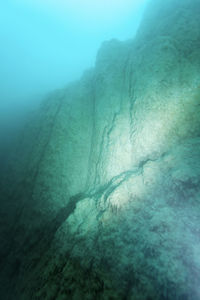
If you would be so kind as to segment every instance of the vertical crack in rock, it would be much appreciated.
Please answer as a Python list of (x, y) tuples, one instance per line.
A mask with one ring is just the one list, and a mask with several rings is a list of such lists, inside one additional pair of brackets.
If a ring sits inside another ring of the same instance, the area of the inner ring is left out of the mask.
[(60, 111), (63, 103), (64, 97), (61, 100), (60, 98), (60, 102), (52, 119), (52, 121), (47, 138), (45, 145), (43, 147), (40, 157), (38, 161), (37, 166), (34, 173), (32, 183), (32, 188), (30, 190), (30, 194), (33, 195), (33, 193), (36, 182), (39, 172), (41, 164), (45, 156), (45, 154), (47, 150), (49, 143), (51, 139), (54, 127)]
[(91, 83), (91, 96), (92, 114), (92, 129), (91, 138), (89, 142), (90, 142), (89, 159), (87, 175), (86, 184), (87, 189), (90, 182), (90, 173), (92, 169), (92, 162), (91, 158), (93, 157), (93, 152), (95, 145), (96, 126), (96, 120), (95, 122), (96, 114), (96, 100), (95, 89), (95, 85), (94, 78)]
[(97, 161), (96, 159), (95, 166), (95, 176), (94, 185), (98, 185), (100, 182), (100, 177), (99, 172), (100, 174), (99, 170), (100, 171), (99, 169), (100, 163), (102, 160), (102, 156), (105, 145), (105, 139), (107, 128), (107, 126), (105, 126), (103, 130), (102, 136), (101, 138), (101, 142), (99, 147)]

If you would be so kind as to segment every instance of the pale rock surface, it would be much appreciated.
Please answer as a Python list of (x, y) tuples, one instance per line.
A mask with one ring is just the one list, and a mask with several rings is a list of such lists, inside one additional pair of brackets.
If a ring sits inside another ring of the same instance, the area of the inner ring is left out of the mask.
[(200, 0), (165, 1), (155, 0), (149, 3), (141, 26), (135, 39), (125, 42), (114, 40), (104, 43), (98, 53), (95, 68), (86, 72), (80, 81), (71, 84), (65, 89), (57, 91), (47, 98), (38, 112), (30, 120), (20, 137), (10, 157), (8, 169), (1, 181), (1, 269), (2, 299), (74, 299), (191, 300), (200, 300), (200, 114)]

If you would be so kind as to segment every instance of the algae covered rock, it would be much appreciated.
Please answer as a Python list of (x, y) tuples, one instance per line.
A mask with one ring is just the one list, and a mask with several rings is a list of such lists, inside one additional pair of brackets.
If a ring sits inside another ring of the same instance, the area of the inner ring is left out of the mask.
[(157, 0), (149, 2), (141, 26), (135, 39), (125, 42), (114, 40), (104, 43), (98, 52), (95, 68), (84, 73), (82, 79), (69, 85), (64, 89), (54, 92), (45, 100), (38, 111), (29, 121), (21, 134), (10, 156), (6, 171), (1, 177), (1, 278), (3, 299), (75, 299), (192, 300), (200, 299), (200, 148), (200, 4), (198, 0), (166, 1)]

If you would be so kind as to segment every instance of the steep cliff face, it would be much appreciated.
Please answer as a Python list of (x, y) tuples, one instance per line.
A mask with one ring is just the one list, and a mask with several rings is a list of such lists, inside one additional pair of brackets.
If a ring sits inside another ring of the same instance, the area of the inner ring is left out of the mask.
[(200, 144), (200, 0), (165, 1), (155, 0), (150, 2), (137, 36), (134, 40), (125, 42), (114, 40), (104, 43), (98, 53), (95, 69), (85, 72), (81, 80), (70, 85), (65, 89), (56, 92), (46, 99), (38, 112), (32, 117), (20, 136), (10, 157), (10, 162), (1, 181), (1, 252), (2, 294), (4, 299), (160, 299), (200, 299)]

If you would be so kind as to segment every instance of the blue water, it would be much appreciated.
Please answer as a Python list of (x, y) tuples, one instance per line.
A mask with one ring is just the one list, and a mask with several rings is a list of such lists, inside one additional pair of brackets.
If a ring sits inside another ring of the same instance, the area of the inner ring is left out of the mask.
[(79, 78), (84, 70), (94, 66), (97, 51), (102, 42), (113, 38), (117, 38), (123, 40), (134, 37), (140, 21), (146, 1), (108, 1), (96, 1), (96, 2), (88, 0), (84, 2), (80, 0), (74, 1), (36, 1), (32, 0), (28, 1), (18, 0), (14, 1), (8, 0), (0, 3), (0, 88), (0, 112), (10, 111), (8, 109), (20, 110), (35, 105), (48, 92), (57, 88), (61, 88), (69, 82)]

